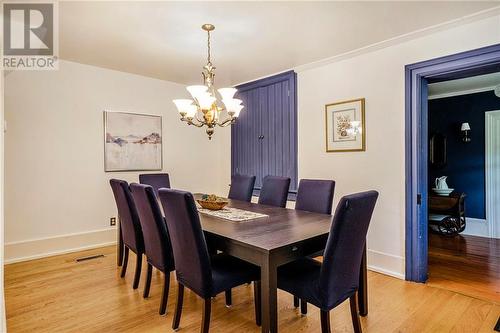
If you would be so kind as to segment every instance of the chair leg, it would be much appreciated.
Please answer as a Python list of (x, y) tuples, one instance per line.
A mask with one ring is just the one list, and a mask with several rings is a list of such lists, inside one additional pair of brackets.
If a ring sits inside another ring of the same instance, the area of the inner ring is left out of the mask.
[(120, 276), (123, 277), (121, 278), (125, 277), (126, 272), (128, 264), (129, 250), (129, 248), (125, 246), (124, 249), (124, 254), (122, 267), (121, 274)]
[(231, 289), (225, 291), (225, 297), (226, 307), (231, 307), (232, 303), (232, 294)]
[(151, 266), (148, 262), (147, 267), (147, 273), (145, 285), (144, 284), (143, 298), (145, 298), (149, 297), (150, 288), (152, 276), (152, 264)]
[(307, 302), (302, 299), (300, 301), (301, 313), (302, 315), (306, 315), (307, 313)]
[(320, 312), (321, 322), (321, 332), (324, 333), (331, 333), (329, 311), (325, 311), (321, 310)]
[(357, 302), (357, 298), (356, 294), (355, 294), (350, 297), (349, 302), (350, 300), (350, 307), (352, 320), (354, 331), (356, 333), (361, 333), (362, 331), (359, 316), (359, 314)]
[(141, 275), (142, 267), (142, 254), (139, 254), (138, 252), (136, 262), (135, 277), (134, 275), (133, 289), (137, 289), (139, 285)]
[(173, 319), (172, 327), (174, 330), (178, 330), (180, 322), (182, 312), (183, 300), (184, 291), (184, 287), (182, 284), (178, 283), (178, 287), (177, 300), (175, 312)]
[(208, 333), (209, 331), (210, 322), (211, 310), (211, 301), (212, 303), (211, 297), (208, 297), (204, 299), (203, 312), (201, 328), (201, 333)]
[(261, 306), (261, 282), (259, 281), (254, 281), (254, 293), (255, 313), (256, 326), (261, 326), (262, 321), (261, 318), (262, 313)]
[(295, 296), (293, 296), (293, 303), (295, 308), (298, 308), (299, 306), (299, 298)]
[(170, 273), (168, 272), (167, 271), (164, 275), (164, 282), (162, 294), (162, 297), (160, 305), (159, 313), (160, 315), (164, 315), (166, 313), (166, 309), (168, 298), (169, 289), (170, 279)]

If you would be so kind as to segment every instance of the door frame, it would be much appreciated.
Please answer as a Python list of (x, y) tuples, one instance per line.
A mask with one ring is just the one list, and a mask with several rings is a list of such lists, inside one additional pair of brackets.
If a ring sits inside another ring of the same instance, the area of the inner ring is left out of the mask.
[(428, 262), (427, 214), (428, 152), (428, 133), (427, 88), (428, 82), (435, 82), (455, 79), (488, 73), (494, 67), (500, 66), (500, 44), (490, 46), (412, 64), (405, 66), (405, 173), (406, 177), (405, 192), (405, 219), (406, 227), (405, 231), (406, 245), (405, 255), (406, 275), (406, 280), (420, 282), (425, 282), (427, 278)]
[[(500, 202), (500, 162), (499, 158), (500, 146), (498, 142), (494, 143), (500, 133), (500, 110), (485, 111), (485, 153), (486, 199), (486, 219), (488, 226), (488, 233), (490, 238), (500, 238), (500, 207), (498, 207), (498, 202)], [(493, 138), (492, 130), (497, 135)]]

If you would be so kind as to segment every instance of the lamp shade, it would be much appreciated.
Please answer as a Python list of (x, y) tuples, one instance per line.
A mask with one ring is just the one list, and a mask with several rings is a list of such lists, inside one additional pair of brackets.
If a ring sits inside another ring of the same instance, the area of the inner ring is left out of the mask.
[(176, 106), (180, 114), (186, 114), (190, 106), (191, 105), (192, 105), (193, 100), (189, 99), (174, 99), (173, 102)]
[(218, 89), (218, 91), (222, 98), (222, 100), (229, 100), (233, 99), (234, 96), (237, 91), (237, 89), (235, 88), (220, 88), (222, 89)]
[(468, 122), (465, 122), (461, 124), (461, 131), (469, 131), (471, 130), (470, 126)]
[(193, 98), (198, 99), (202, 96), (206, 94), (207, 94), (208, 87), (204, 85), (191, 85), (193, 86), (189, 86), (186, 88)]
[(197, 98), (198, 103), (201, 109), (206, 110), (211, 109), (213, 104), (216, 100), (216, 98), (211, 96), (212, 95), (204, 94)]

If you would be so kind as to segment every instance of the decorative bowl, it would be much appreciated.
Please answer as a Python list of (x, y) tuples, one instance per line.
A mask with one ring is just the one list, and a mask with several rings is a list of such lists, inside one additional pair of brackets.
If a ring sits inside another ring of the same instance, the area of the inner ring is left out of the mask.
[(454, 189), (452, 188), (444, 189), (432, 188), (432, 189), (437, 195), (442, 196), (450, 196), (448, 195), (454, 191)]
[(203, 195), (202, 198), (197, 200), (197, 201), (201, 206), (203, 208), (211, 210), (220, 210), (224, 208), (228, 203), (228, 200), (224, 198), (218, 197), (215, 195)]

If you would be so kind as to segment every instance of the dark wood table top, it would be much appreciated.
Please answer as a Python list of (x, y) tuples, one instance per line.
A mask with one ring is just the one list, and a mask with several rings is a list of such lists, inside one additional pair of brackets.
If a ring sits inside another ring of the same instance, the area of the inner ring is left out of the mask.
[[(265, 251), (272, 251), (298, 242), (329, 233), (332, 219), (331, 215), (315, 213), (251, 203), (234, 200), (229, 200), (228, 208), (229, 207), (260, 213), (268, 215), (269, 216), (240, 222), (232, 221), (200, 213), (200, 220), (204, 231), (217, 235), (231, 239), (234, 241)], [(200, 194), (195, 194), (195, 198), (199, 198)]]

